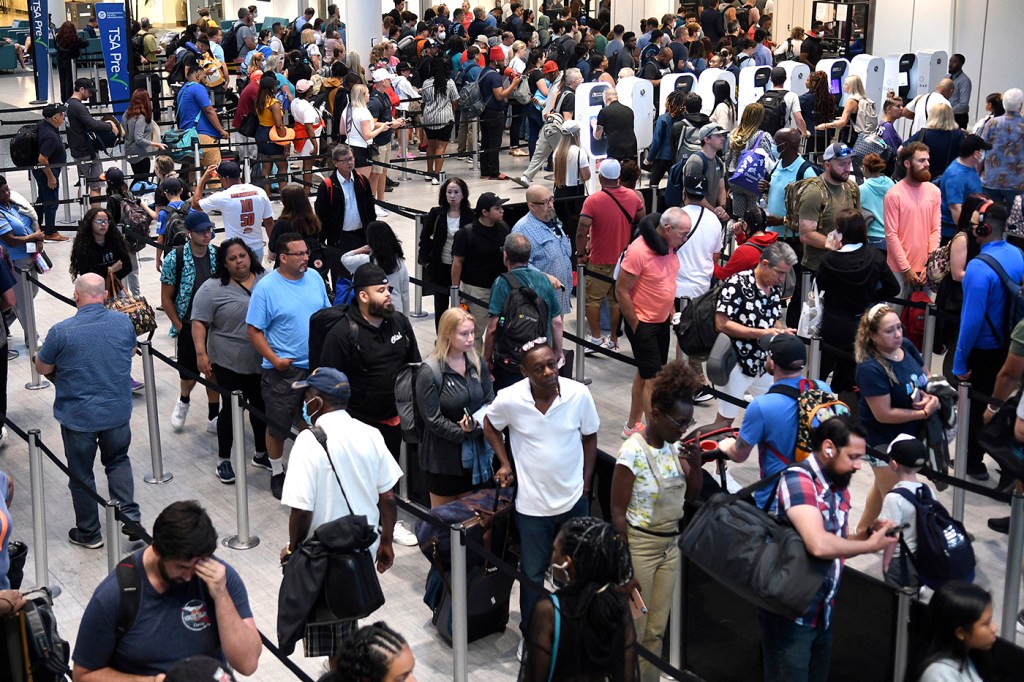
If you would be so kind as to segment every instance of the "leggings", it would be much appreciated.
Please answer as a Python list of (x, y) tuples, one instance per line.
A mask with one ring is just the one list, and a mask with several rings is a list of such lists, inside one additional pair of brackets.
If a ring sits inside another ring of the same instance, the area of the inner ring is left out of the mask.
[[(212, 368), (219, 386), (229, 391), (241, 390), (244, 400), (263, 412), (265, 407), (260, 387), (261, 374), (241, 374), (219, 365), (213, 363)], [(233, 427), (230, 400), (226, 400), (226, 408), (220, 411), (217, 422), (218, 454), (221, 459), (230, 459), (233, 442)], [(266, 453), (266, 426), (264, 421), (253, 412), (249, 411), (249, 418), (254, 437), (255, 451), (259, 453)]]

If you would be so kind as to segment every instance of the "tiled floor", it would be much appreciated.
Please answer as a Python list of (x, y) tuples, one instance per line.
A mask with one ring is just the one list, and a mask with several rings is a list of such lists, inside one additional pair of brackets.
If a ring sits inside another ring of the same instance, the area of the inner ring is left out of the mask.
[[(147, 528), (162, 508), (176, 499), (198, 499), (207, 508), (222, 538), (236, 533), (235, 488), (222, 485), (214, 476), (216, 438), (207, 432), (201, 393), (195, 391), (195, 406), (182, 433), (171, 432), (169, 418), (178, 387), (174, 371), (157, 360), (156, 371), (164, 467), (174, 478), (164, 485), (148, 485), (141, 480), (151, 469), (145, 402), (141, 396), (135, 398), (133, 463), (137, 496)], [(44, 469), (50, 580), (63, 588), (55, 606), (63, 636), (74, 642), (83, 609), (96, 585), (108, 571), (105, 550), (86, 550), (68, 545), (66, 533), (74, 521), (65, 477), (49, 462)], [(260, 537), (260, 546), (243, 552), (222, 548), (218, 554), (238, 570), (246, 583), (258, 627), (276, 640), (277, 554), (286, 541), (287, 510), (270, 497), (268, 474), (249, 467), (249, 511), (252, 532)], [(416, 548), (396, 547), (396, 566), (381, 579), (388, 602), (376, 615), (406, 635), (418, 659), (417, 678), (429, 681), (451, 680), (452, 652), (433, 632), (428, 608), (420, 602), (427, 563)], [(30, 379), (21, 330), (16, 326), (11, 346), (22, 354), (10, 364), (9, 417), (23, 428), (40, 428), (43, 441), (61, 455), (59, 427), (52, 417), (53, 388), (32, 392), (22, 387)], [(628, 406), (629, 367), (610, 359), (596, 358), (587, 360), (587, 372), (602, 419), (599, 446), (614, 454), (622, 441), (618, 434)], [(979, 560), (978, 582), (994, 591), (997, 620), (1001, 610), (1006, 537), (994, 534), (984, 525), (987, 517), (1006, 512), (999, 505), (968, 494), (966, 518)], [(469, 646), (469, 663), (472, 680), (512, 680), (519, 669), (514, 655), (518, 637), (518, 601), (515, 593), (509, 629), (502, 636), (490, 636)], [(13, 475), (16, 489), (13, 510), (15, 535), (31, 543), (31, 505), (26, 444), (13, 437), (8, 448), (0, 452), (0, 467)], [(417, 176), (410, 176), (386, 200), (426, 211), (436, 201), (437, 189)], [(41, 281), (68, 296), (72, 291), (67, 269), (70, 243), (47, 246), (55, 267)], [(72, 314), (71, 308), (41, 292), (36, 299), (38, 331), (42, 337), (53, 323)], [(0, 100), (24, 106), (30, 98), (28, 77), (0, 76)], [(514, 183), (472, 180), (468, 181), (472, 197), (490, 190), (520, 202), (524, 191)], [(294, 677), (266, 651), (254, 679), (287, 681)], [(394, 215), (388, 219), (401, 238), (411, 263), (415, 246), (412, 221)], [(153, 261), (142, 262), (142, 288), (152, 303), (158, 299), (159, 286)], [(413, 319), (421, 350), (427, 351), (435, 339), (431, 317)], [(872, 474), (862, 471), (852, 485), (855, 510), (861, 508)], [(322, 659), (307, 660), (298, 652), (291, 658), (315, 678), (323, 666)], [(742, 484), (753, 481), (757, 464), (750, 462), (730, 470)], [(165, 318), (153, 344), (164, 353), (173, 354), (173, 343), (167, 338)], [(879, 556), (856, 558), (849, 565), (878, 574)], [(502, 169), (508, 174), (525, 168), (526, 161), (502, 153)], [(449, 159), (446, 170), (452, 175), (476, 176), (463, 161)], [(26, 172), (5, 175), (13, 188), (28, 195)], [(697, 423), (714, 420), (715, 402), (697, 407)], [(135, 377), (142, 378), (141, 365), (137, 360)], [(575, 323), (572, 315), (565, 326), (572, 331)], [(949, 506), (949, 490), (939, 496)], [(31, 555), (26, 575), (33, 576)], [(99, 492), (106, 490), (100, 474)], [(5, 124), (4, 134), (14, 130)]]

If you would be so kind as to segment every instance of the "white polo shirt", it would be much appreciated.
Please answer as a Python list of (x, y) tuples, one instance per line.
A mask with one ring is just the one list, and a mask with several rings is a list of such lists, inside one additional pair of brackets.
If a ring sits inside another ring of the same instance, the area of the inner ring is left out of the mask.
[[(291, 452), (282, 495), (281, 503), (288, 507), (312, 512), (311, 532), (324, 523), (352, 513), (366, 516), (371, 527), (377, 527), (380, 520), (378, 496), (392, 489), (403, 474), (397, 463), (386, 447), (382, 436), (377, 429), (356, 420), (345, 411), (339, 410), (322, 415), (315, 422), (325, 431), (330, 455), (353, 509), (349, 509), (324, 450), (310, 431), (304, 430), (297, 437)], [(380, 538), (371, 548), (371, 553), (375, 553)]]
[(515, 460), (517, 492), (516, 510), (524, 515), (541, 517), (562, 514), (571, 510), (583, 495), (583, 450), (581, 437), (597, 433), (601, 422), (593, 399), (587, 386), (570, 379), (559, 378), (560, 393), (544, 415), (536, 407), (528, 379), (524, 379), (500, 391), (487, 410), (486, 416), (497, 430), (509, 427), (512, 452)]

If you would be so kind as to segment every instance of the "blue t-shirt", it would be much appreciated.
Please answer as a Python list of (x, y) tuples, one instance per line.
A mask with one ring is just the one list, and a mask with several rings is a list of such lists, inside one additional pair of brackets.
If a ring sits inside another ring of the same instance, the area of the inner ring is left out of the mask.
[[(118, 641), (115, 634), (120, 596), (116, 572), (111, 572), (97, 587), (83, 614), (73, 655), (74, 663), (91, 670), (112, 667), (119, 672), (136, 675), (157, 675), (165, 672), (177, 661), (196, 655), (207, 655), (226, 663), (219, 638), (215, 605), (206, 585), (196, 576), (186, 583), (174, 583), (162, 594), (157, 592), (143, 571), (139, 609), (133, 626)], [(242, 620), (253, 617), (245, 586), (235, 569), (215, 557), (225, 565), (227, 590)], [(140, 569), (144, 550), (140, 550), (131, 557)]]
[[(758, 446), (759, 454), (760, 477), (763, 479), (789, 466), (794, 460), (797, 436), (797, 420), (798, 412), (797, 401), (787, 395), (767, 393), (754, 398), (747, 409), (738, 435), (744, 442)], [(767, 502), (775, 486), (768, 486), (755, 493), (755, 501), (761, 508)], [(802, 377), (777, 380), (777, 384), (799, 388)], [(829, 385), (821, 380), (813, 382), (816, 387), (831, 392)]]
[[(797, 173), (801, 167), (807, 160), (799, 154), (790, 166), (783, 166), (781, 161), (777, 164), (770, 177), (770, 184), (766, 211), (768, 215), (785, 218), (786, 212), (784, 195), (786, 186), (795, 181), (816, 176), (816, 173), (812, 165), (807, 165), (801, 178), (797, 178)], [(783, 226), (768, 226), (767, 231), (778, 232), (783, 231)]]
[(56, 393), (53, 405), (54, 416), (62, 426), (76, 431), (91, 432), (112, 429), (130, 421), (132, 408), (131, 391), (131, 363), (137, 340), (134, 326), (126, 314), (105, 309), (101, 303), (82, 305), (75, 316), (59, 322), (51, 328), (37, 355), (42, 362), (56, 366)]
[(908, 339), (904, 338), (902, 345), (904, 357), (901, 362), (888, 361), (896, 380), (895, 384), (891, 381), (883, 367), (877, 359), (871, 358), (859, 364), (856, 371), (856, 383), (860, 390), (860, 419), (868, 435), (867, 444), (875, 447), (888, 445), (898, 434), (918, 435), (922, 422), (918, 420), (897, 424), (884, 424), (877, 421), (870, 410), (866, 398), (889, 394), (892, 408), (899, 409), (911, 409), (912, 397), (915, 390), (919, 388), (923, 391), (928, 382), (928, 374), (923, 368), (923, 359), (914, 344)]
[(0, 471), (0, 591), (10, 589), (10, 583), (8, 577), (9, 563), (8, 544), (12, 531), (12, 523), (7, 504), (8, 478), (4, 472)]
[[(177, 119), (180, 129), (185, 130), (195, 127), (200, 134), (219, 138), (219, 133), (205, 116), (203, 108), (213, 106), (206, 87), (198, 83), (189, 83), (180, 90), (178, 101), (178, 115)], [(198, 115), (198, 123), (195, 122)]]
[[(322, 309), (330, 306), (323, 280), (319, 274), (311, 269), (306, 271), (300, 280), (288, 280), (277, 269), (260, 280), (254, 288), (245, 322), (262, 331), (271, 349), (281, 358), (293, 358), (295, 367), (308, 369), (309, 331), (309, 321), (312, 315)], [(262, 365), (266, 370), (273, 367), (265, 358)]]
[(941, 191), (941, 221), (943, 225), (942, 232), (942, 237), (952, 237), (956, 229), (945, 227), (954, 223), (949, 207), (950, 204), (963, 204), (966, 197), (971, 194), (983, 192), (982, 182), (976, 170), (962, 164), (958, 161), (953, 161), (947, 168), (937, 183)]
[(482, 71), (479, 78), (479, 87), (487, 108), (500, 111), (504, 109), (505, 103), (497, 99), (493, 94), (493, 89), (504, 87), (504, 81), (503, 76), (492, 68), (489, 67)]
[[(10, 203), (5, 207), (0, 204), (0, 235), (11, 233), (11, 235), (22, 237), (33, 233), (31, 218), (19, 212), (15, 204)], [(21, 244), (14, 246), (4, 244), (12, 260), (24, 259), (28, 257), (25, 245)]]

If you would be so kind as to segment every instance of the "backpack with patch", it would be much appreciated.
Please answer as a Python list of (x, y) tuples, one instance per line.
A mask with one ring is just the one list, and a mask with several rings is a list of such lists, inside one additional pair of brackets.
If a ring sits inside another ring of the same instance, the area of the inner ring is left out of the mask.
[[(323, 349), (324, 342), (328, 334), (342, 319), (347, 317), (348, 305), (337, 305), (320, 310), (311, 316), (309, 322), (309, 343), (308, 354), (310, 371), (319, 367)], [(358, 324), (349, 317), (348, 319), (350, 340), (354, 348), (358, 350)]]
[(659, 44), (651, 42), (646, 45), (640, 53), (639, 58), (639, 68), (637, 72), (639, 74), (647, 64), (655, 58), (660, 51), (661, 47)]
[(237, 22), (223, 35), (222, 42), (222, 46), (224, 53), (224, 60), (229, 63), (237, 61), (240, 51), (238, 43), (238, 28), (242, 25), (241, 22)]
[(28, 679), (38, 682), (54, 682), (67, 679), (72, 675), (69, 668), (70, 646), (59, 634), (52, 606), (52, 596), (46, 587), (25, 595), (26, 602), (23, 611), (24, 652), (27, 656), (28, 672)]
[(151, 217), (135, 198), (121, 197), (120, 202), (121, 213), (120, 226), (128, 244), (132, 251), (136, 253), (140, 251), (147, 245), (147, 241), (150, 237), (150, 228), (152, 221)]
[(853, 126), (853, 130), (859, 134), (863, 134), (873, 132), (877, 130), (879, 126), (878, 112), (876, 104), (873, 100), (866, 98), (858, 98), (858, 111)]
[(163, 209), (167, 215), (164, 225), (164, 246), (171, 247), (183, 246), (187, 240), (185, 225), (185, 219), (191, 209), (191, 204), (183, 201), (181, 206), (174, 208), (168, 206)]
[(769, 449), (775, 456), (787, 463), (801, 462), (809, 457), (812, 451), (811, 442), (811, 433), (822, 423), (835, 416), (850, 415), (850, 410), (847, 404), (839, 400), (835, 394), (818, 387), (812, 380), (802, 379), (797, 387), (776, 383), (769, 389), (768, 393), (784, 395), (797, 401), (797, 435), (794, 453), (781, 453), (773, 449)]
[(467, 116), (469, 120), (475, 119), (480, 117), (486, 107), (486, 102), (494, 96), (489, 93), (485, 99), (480, 83), (486, 72), (494, 70), (488, 67), (482, 70), (475, 81), (467, 82), (459, 91), (459, 110)]
[(694, 298), (684, 297), (679, 298), (680, 310), (680, 318), (674, 329), (680, 347), (688, 356), (699, 355), (704, 355), (710, 352), (718, 336), (718, 332), (715, 327), (715, 318), (718, 299), (723, 286), (719, 282), (708, 291)]
[[(819, 190), (822, 200), (818, 213), (818, 222), (820, 226), (823, 214), (829, 209), (832, 199), (831, 193), (825, 185), (825, 181), (820, 175), (815, 177), (797, 180), (788, 184), (785, 189), (784, 196), (784, 202), (786, 213), (783, 223), (784, 227), (783, 238), (797, 237), (799, 233), (799, 203), (805, 191), (810, 187), (814, 187)], [(859, 187), (852, 178), (845, 183), (853, 197), (855, 208), (859, 210), (861, 205)]]
[(10, 155), (14, 165), (21, 168), (32, 167), (38, 164), (39, 151), (38, 134), (38, 123), (32, 123), (21, 126), (15, 134), (10, 143)]
[(785, 92), (773, 89), (764, 93), (758, 101), (764, 108), (764, 115), (760, 130), (766, 132), (770, 135), (774, 135), (778, 130), (785, 127), (787, 119), (787, 108), (785, 100)]
[(575, 54), (577, 43), (570, 35), (564, 35), (552, 41), (546, 55), (546, 59), (554, 62), (558, 65), (560, 70), (564, 71), (575, 66)]
[[(422, 362), (405, 364), (397, 371), (394, 393), (396, 407), (405, 443), (421, 443), (425, 427), (425, 422), (418, 407), (416, 399), (416, 383), (421, 372), (428, 372), (432, 375), (435, 388), (440, 389), (442, 380), (440, 368), (435, 360), (429, 360)], [(467, 379), (468, 372), (472, 371), (472, 364), (467, 362)]]
[(986, 322), (995, 336), (1005, 346), (1009, 341), (1009, 334), (1024, 317), (1024, 289), (1020, 283), (1012, 280), (1001, 264), (990, 254), (979, 254), (978, 259), (987, 264), (997, 275), (1000, 279), (1007, 297), (1007, 302), (1003, 321), (1004, 325), (1002, 334), (985, 311), (985, 317)]
[(916, 492), (896, 487), (892, 491), (914, 506), (916, 517), (917, 552), (911, 552), (901, 535), (900, 541), (903, 552), (907, 554), (924, 584), (933, 589), (937, 589), (944, 583), (950, 580), (974, 581), (976, 562), (972, 544), (963, 524), (953, 518), (942, 504), (934, 498), (929, 487), (923, 484)]
[(495, 362), (507, 370), (514, 372), (519, 370), (522, 357), (522, 345), (538, 338), (547, 336), (548, 324), (548, 306), (542, 297), (531, 287), (523, 283), (515, 274), (506, 272), (501, 275), (510, 288), (497, 323), (495, 342)]

